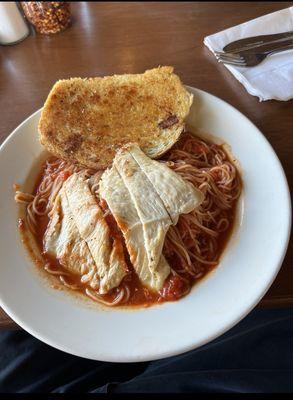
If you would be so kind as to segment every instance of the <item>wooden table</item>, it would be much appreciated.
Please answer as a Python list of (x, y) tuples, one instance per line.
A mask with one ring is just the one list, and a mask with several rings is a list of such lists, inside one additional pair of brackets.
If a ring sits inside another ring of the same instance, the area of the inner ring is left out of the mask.
[[(1, 113), (0, 142), (4, 140), (17, 125), (42, 106), (51, 87), (59, 78), (82, 77), (128, 73), (138, 73), (159, 65), (173, 65), (184, 83), (204, 90), (217, 96), (231, 104), (251, 119), (265, 135), (274, 148), (283, 165), (291, 188), (293, 184), (293, 100), (286, 102), (269, 101), (261, 103), (254, 97), (248, 94), (241, 84), (235, 79), (223, 65), (218, 64), (215, 58), (202, 43), (205, 36), (268, 13), (291, 6), (293, 2), (213, 3), (164, 3), (91, 3), (83, 2), (72, 4), (73, 24), (67, 31), (53, 36), (31, 36), (17, 45), (4, 47), (0, 45), (0, 107)], [(260, 304), (264, 306), (293, 306), (293, 247), (291, 242), (281, 270), (273, 285)], [(8, 328), (17, 326), (0, 310), (0, 327)]]

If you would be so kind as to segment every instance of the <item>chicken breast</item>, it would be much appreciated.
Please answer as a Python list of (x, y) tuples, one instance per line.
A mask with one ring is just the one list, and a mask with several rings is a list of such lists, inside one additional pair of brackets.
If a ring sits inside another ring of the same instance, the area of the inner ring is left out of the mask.
[(45, 252), (57, 258), (62, 266), (70, 272), (81, 276), (82, 275), (96, 268), (95, 263), (93, 259), (86, 243), (81, 237), (77, 228), (67, 200), (64, 188), (61, 188), (55, 200), (48, 226), (44, 236), (44, 246)]
[(170, 272), (170, 267), (162, 254), (165, 236), (170, 226), (177, 223), (180, 214), (190, 212), (200, 204), (203, 198), (202, 194), (181, 178), (178, 174), (159, 162), (152, 160), (144, 154), (136, 144), (132, 144), (123, 147), (117, 153), (114, 159), (112, 168), (105, 171), (102, 176), (99, 187), (99, 194), (107, 203), (119, 226), (123, 233), (131, 261), (142, 283), (158, 291), (163, 285), (166, 278)]
[(143, 226), (131, 197), (129, 192), (123, 180), (115, 167), (105, 171), (100, 182), (100, 196), (107, 202), (108, 206), (124, 236), (127, 249), (128, 250), (131, 262), (141, 282), (146, 286), (157, 291), (161, 289), (167, 276), (170, 274), (170, 268), (162, 253), (157, 265), (150, 263), (145, 244)]
[(117, 154), (114, 160), (114, 165), (117, 170), (130, 194), (131, 198), (143, 227), (145, 246), (149, 260), (150, 268), (156, 268), (162, 252), (165, 236), (169, 227), (172, 222), (166, 209), (163, 203), (149, 180), (145, 178), (145, 175), (139, 166), (128, 151), (122, 148)]
[(118, 286), (128, 271), (121, 248), (115, 239), (112, 245), (110, 238), (110, 230), (106, 222), (103, 217), (103, 213), (98, 205), (95, 197), (91, 192), (88, 185), (87, 180), (81, 173), (75, 173), (67, 179), (63, 186), (68, 200), (69, 207), (80, 235), (87, 245), (95, 263), (96, 267), (96, 279), (100, 280), (99, 293), (104, 294), (113, 288)]
[(139, 166), (151, 184), (162, 201), (174, 225), (178, 222), (179, 215), (189, 213), (197, 207), (203, 200), (203, 194), (190, 183), (185, 181), (181, 176), (172, 170), (165, 164), (155, 161), (146, 156), (137, 144), (131, 144), (125, 147)]

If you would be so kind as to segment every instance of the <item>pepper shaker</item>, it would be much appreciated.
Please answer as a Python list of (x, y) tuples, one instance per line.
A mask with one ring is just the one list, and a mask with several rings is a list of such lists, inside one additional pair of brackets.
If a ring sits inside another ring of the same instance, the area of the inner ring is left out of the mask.
[(57, 33), (64, 30), (69, 26), (71, 21), (70, 4), (69, 2), (57, 1), (59, 2), (36, 1), (20, 2), (28, 21), (32, 24), (35, 29), (37, 33), (44, 34), (52, 34)]

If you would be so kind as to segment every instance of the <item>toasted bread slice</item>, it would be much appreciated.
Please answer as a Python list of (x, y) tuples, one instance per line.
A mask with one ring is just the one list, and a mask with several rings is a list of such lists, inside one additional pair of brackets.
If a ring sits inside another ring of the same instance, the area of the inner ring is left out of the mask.
[(90, 168), (105, 168), (110, 165), (115, 155), (116, 150), (126, 143), (136, 142), (149, 157), (157, 158), (171, 148), (178, 139), (184, 128), (184, 119), (188, 114), (192, 101), (193, 96), (184, 88), (178, 76), (174, 74), (172, 67), (159, 67), (140, 74), (128, 74), (84, 79), (76, 78), (58, 81), (53, 87), (45, 103), (39, 124), (40, 142), (54, 155)]

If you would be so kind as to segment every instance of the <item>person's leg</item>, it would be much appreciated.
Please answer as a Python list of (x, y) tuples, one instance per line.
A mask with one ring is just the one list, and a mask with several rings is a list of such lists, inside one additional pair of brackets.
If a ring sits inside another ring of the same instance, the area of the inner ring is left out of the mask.
[(111, 381), (126, 381), (145, 370), (146, 363), (136, 364), (124, 364), (107, 363), (89, 360), (74, 356), (55, 349), (45, 344), (23, 331), (13, 331), (9, 332), (0, 332), (0, 393), (7, 392), (86, 392), (101, 387)]
[(200, 348), (182, 355), (162, 360), (151, 362), (144, 372), (140, 375), (127, 382), (115, 384), (113, 383), (98, 389), (95, 391), (126, 392), (231, 392), (293, 392), (293, 309), (283, 309), (267, 310), (263, 309), (254, 311), (234, 328), (214, 341)]
[(33, 392), (37, 391), (50, 392), (161, 392), (248, 392), (293, 391), (293, 309), (277, 310), (255, 310), (244, 320), (223, 336), (200, 348), (182, 355), (148, 363), (119, 364), (98, 362), (75, 357), (54, 349), (42, 343), (25, 332), (0, 332), (0, 392)]

